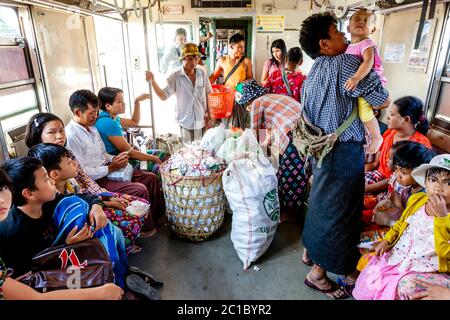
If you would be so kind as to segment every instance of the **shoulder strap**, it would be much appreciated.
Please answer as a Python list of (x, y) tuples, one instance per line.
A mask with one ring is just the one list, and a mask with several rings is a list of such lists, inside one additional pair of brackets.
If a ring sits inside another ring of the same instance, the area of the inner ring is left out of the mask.
[[(245, 58), (245, 56), (242, 56), (240, 60), (238, 62), (231, 70), (227, 75), (225, 78), (224, 83), (225, 85), (226, 83), (231, 76), (236, 70), (244, 60)], [(229, 60), (229, 55), (228, 57), (228, 62)]]
[(292, 91), (291, 91), (289, 83), (286, 72), (284, 67), (281, 67), (283, 68), (279, 68), (281, 69), (282, 77), (283, 81), (289, 95), (290, 96), (292, 97)]
[(336, 137), (337, 137), (345, 131), (356, 118), (357, 114), (357, 108), (356, 105), (351, 114), (336, 130)]

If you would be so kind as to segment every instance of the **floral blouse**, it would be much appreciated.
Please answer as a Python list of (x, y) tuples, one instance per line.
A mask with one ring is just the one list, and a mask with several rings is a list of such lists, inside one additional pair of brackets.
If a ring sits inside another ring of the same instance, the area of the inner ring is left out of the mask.
[(434, 229), (434, 216), (427, 215), (425, 211), (425, 205), (419, 209), (417, 213), (407, 218), (408, 226), (392, 250), (388, 258), (388, 264), (393, 266), (397, 265), (399, 272), (413, 271), (418, 272), (436, 272), (439, 270), (438, 265), (438, 259), (435, 248)]

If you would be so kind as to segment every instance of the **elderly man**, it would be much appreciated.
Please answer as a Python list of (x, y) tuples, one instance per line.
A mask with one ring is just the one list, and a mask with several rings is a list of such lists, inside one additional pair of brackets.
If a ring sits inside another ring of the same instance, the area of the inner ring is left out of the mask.
[[(349, 276), (354, 270), (359, 257), (357, 246), (360, 231), (359, 222), (362, 210), (364, 186), (364, 128), (362, 123), (357, 117), (339, 136), (332, 150), (323, 160), (321, 166), (313, 165), (313, 181), (303, 235), (303, 243), (314, 263), (304, 282), (307, 287), (326, 293), (330, 298), (339, 299), (345, 297), (345, 292), (327, 277), (327, 270), (336, 274)], [(344, 84), (358, 69), (360, 61), (352, 55), (344, 54), (347, 46), (344, 34), (337, 29), (337, 19), (328, 13), (310, 15), (302, 24), (299, 41), (304, 51), (315, 61), (302, 87), (302, 99), (305, 117), (313, 124), (321, 128), (327, 134), (335, 132), (351, 115), (356, 107), (358, 97), (362, 97), (372, 105), (382, 108), (389, 105), (388, 93), (383, 87), (378, 75), (372, 70), (357, 86), (353, 91), (345, 91)], [(345, 283), (352, 280), (347, 276)]]
[(209, 121), (210, 117), (207, 101), (207, 94), (213, 91), (205, 70), (198, 66), (198, 62), (200, 55), (197, 44), (192, 43), (188, 43), (182, 46), (182, 53), (180, 59), (183, 65), (181, 69), (172, 73), (168, 78), (166, 87), (163, 89), (156, 83), (153, 73), (147, 70), (146, 77), (147, 81), (150, 81), (155, 92), (162, 101), (167, 100), (172, 94), (176, 94), (176, 120), (180, 126), (181, 135), (184, 142), (189, 142), (201, 138)]

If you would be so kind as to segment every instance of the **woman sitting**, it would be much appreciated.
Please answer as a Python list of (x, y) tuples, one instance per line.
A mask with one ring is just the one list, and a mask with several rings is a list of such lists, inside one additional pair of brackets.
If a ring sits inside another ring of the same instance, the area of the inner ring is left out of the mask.
[(419, 98), (410, 96), (406, 96), (395, 101), (389, 108), (388, 129), (383, 135), (383, 143), (379, 150), (373, 163), (366, 164), (365, 169), (366, 173), (365, 177), (366, 181), (365, 193), (378, 193), (387, 190), (388, 181), (393, 172), (389, 168), (389, 154), (390, 150), (395, 143), (399, 141), (406, 140), (418, 142), (431, 149), (431, 144), (429, 140), (426, 136), (429, 125), (427, 120), (423, 112), (423, 105)]

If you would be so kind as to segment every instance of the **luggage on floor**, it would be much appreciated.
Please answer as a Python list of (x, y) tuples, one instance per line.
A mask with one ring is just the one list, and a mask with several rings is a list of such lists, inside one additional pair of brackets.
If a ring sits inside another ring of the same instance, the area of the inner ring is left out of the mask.
[(233, 212), (231, 238), (235, 249), (240, 259), (244, 265), (244, 270), (248, 268), (252, 262), (254, 262), (267, 250), (271, 243), (275, 234), (279, 219), (280, 212), (277, 188), (278, 184), (275, 171), (268, 160), (263, 157), (248, 156), (248, 157), (232, 161), (224, 173), (223, 178), (224, 190)]

